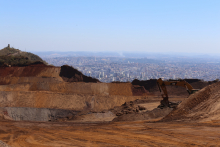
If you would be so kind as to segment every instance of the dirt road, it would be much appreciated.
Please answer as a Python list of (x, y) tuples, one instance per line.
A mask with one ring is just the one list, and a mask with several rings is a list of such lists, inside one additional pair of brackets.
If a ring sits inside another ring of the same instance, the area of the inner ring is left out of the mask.
[(107, 146), (132, 146), (130, 147), (139, 146), (213, 146), (220, 146), (220, 122), (202, 123), (203, 124), (193, 123), (174, 122), (170, 123), (165, 122), (155, 123), (150, 123), (145, 121), (129, 122), (105, 123), (100, 124), (94, 123), (80, 124), (74, 123), (53, 123), (25, 122), (16, 122), (0, 121), (0, 139), (4, 142), (13, 147), (55, 147), (78, 146), (89, 146), (87, 147), (94, 146), (100, 147)]

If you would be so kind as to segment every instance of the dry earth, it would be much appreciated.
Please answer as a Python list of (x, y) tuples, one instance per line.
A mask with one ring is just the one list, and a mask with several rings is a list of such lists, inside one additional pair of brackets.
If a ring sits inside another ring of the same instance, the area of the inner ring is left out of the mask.
[(140, 146), (220, 146), (220, 122), (198, 123), (168, 122), (170, 123), (155, 123), (143, 121), (129, 122), (105, 123), (50, 123), (46, 122), (42, 123), (32, 122), (16, 122), (0, 121), (0, 139), (4, 142), (13, 147), (68, 147), (73, 146), (86, 147), (97, 146), (95, 147), (112, 146), (125, 146), (129, 147)]
[[(130, 147), (137, 146), (180, 146), (220, 146), (220, 120), (211, 121), (202, 123), (177, 121), (167, 122), (155, 122), (159, 120), (152, 120), (150, 121), (136, 121), (114, 122), (99, 123), (65, 122), (43, 122), (13, 121), (0, 121), (0, 140), (12, 147), (68, 147), (73, 146), (86, 147), (96, 146), (94, 147), (126, 146)], [(144, 104), (140, 104), (151, 109), (157, 106), (159, 99), (155, 98)], [(174, 97), (170, 101), (184, 100), (186, 98)]]
[(215, 120), (219, 120), (220, 118), (220, 82), (218, 82), (211, 85), (207, 86), (199, 91), (189, 96), (189, 98), (185, 100), (177, 106), (178, 107), (163, 119), (165, 121), (179, 120), (184, 121), (190, 121), (203, 122)]

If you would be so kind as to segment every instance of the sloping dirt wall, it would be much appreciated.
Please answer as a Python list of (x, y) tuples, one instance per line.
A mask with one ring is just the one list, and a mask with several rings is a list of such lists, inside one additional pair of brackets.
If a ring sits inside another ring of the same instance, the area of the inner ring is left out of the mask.
[(0, 91), (29, 91), (30, 87), (30, 84), (26, 83), (22, 83), (24, 84), (19, 84), (5, 85), (0, 85)]
[(45, 76), (44, 78), (40, 77), (12, 77), (6, 76), (8, 77), (0, 77), (0, 85), (18, 84), (25, 83), (49, 83), (53, 84), (51, 83), (58, 83), (63, 82), (63, 79), (60, 77), (46, 78)]
[(5, 76), (14, 77), (59, 77), (60, 72), (61, 68), (60, 67), (46, 66), (27, 66), (25, 67), (0, 67), (0, 77), (7, 77)]
[[(35, 81), (32, 83), (27, 83), (6, 85), (0, 85), (0, 91), (48, 91), (55, 92), (70, 93), (81, 94), (100, 95), (104, 95), (102, 96), (109, 95), (114, 95), (131, 96), (133, 95), (131, 87), (132, 85), (129, 83), (90, 83), (76, 82), (72, 83), (66, 82), (61, 82), (57, 81), (53, 78), (51, 78), (55, 80), (51, 80), (50, 78), (33, 78), (31, 79), (26, 80), (28, 81)], [(45, 79), (45, 81), (43, 82), (36, 82), (38, 81), (42, 81)], [(16, 79), (15, 81), (17, 80), (19, 82), (20, 80)], [(21, 80), (23, 81), (25, 81), (25, 80)]]
[(133, 94), (132, 95), (132, 90), (131, 88), (132, 84), (130, 83), (108, 83), (109, 90), (109, 94), (112, 95), (119, 95), (128, 96), (132, 96)]
[(121, 96), (117, 95), (113, 96), (108, 96), (88, 95), (72, 94), (48, 92), (44, 91), (31, 92), (23, 91), (18, 92), (14, 91), (0, 91), (0, 107), (26, 107), (43, 108), (62, 109), (66, 109), (78, 111), (86, 110), (97, 111), (97, 112), (110, 109), (116, 106), (120, 106), (121, 105), (127, 101), (132, 101), (136, 99), (142, 99), (142, 97), (134, 96)]
[(191, 121), (195, 120), (204, 121), (219, 120), (220, 118), (220, 82), (213, 84), (208, 86), (197, 92), (191, 95), (190, 96), (190, 97), (178, 105), (176, 109), (172, 111), (169, 115), (164, 118), (164, 121), (179, 120), (186, 120)]

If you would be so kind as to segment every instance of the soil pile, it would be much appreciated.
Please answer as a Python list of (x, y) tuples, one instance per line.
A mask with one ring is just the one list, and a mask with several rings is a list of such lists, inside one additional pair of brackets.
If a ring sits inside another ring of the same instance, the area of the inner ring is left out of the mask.
[(94, 78), (83, 75), (81, 72), (71, 66), (66, 65), (62, 65), (64, 66), (61, 66), (60, 77), (62, 77), (64, 81), (69, 82), (91, 82), (95, 83), (99, 82), (99, 80)]
[(140, 107), (142, 106), (137, 105), (137, 101), (129, 101), (131, 102), (126, 102), (122, 105), (117, 107), (113, 107), (115, 108), (111, 111), (117, 115), (115, 116), (120, 116), (124, 114), (138, 113), (139, 112), (143, 110), (147, 110), (146, 109), (145, 107)]
[(142, 112), (136, 113), (130, 113), (119, 116), (113, 119), (113, 121), (132, 121), (145, 120), (156, 119), (160, 119), (169, 114), (173, 109), (174, 108), (170, 108), (168, 107), (163, 109), (157, 108), (156, 108), (151, 111)]
[(204, 121), (219, 120), (220, 118), (220, 82), (213, 84), (206, 87), (192, 95), (187, 99), (178, 105), (176, 109), (163, 119), (164, 121), (179, 120)]
[(144, 120), (155, 119), (162, 118), (168, 114), (174, 109), (166, 107), (168, 108), (159, 109), (161, 108), (156, 108), (150, 111), (146, 109), (148, 108), (145, 107), (137, 104), (146, 103), (143, 101), (148, 101), (141, 99), (143, 100), (138, 100), (127, 102), (126, 102), (122, 105), (117, 107), (113, 107), (115, 108), (111, 110), (117, 117), (112, 120), (115, 121), (131, 121)]

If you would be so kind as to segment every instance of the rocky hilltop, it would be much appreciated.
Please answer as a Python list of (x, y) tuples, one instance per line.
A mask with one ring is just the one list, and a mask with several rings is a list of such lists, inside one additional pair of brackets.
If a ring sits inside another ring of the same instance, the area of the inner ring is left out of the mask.
[(40, 62), (44, 64), (48, 64), (38, 56), (32, 53), (26, 52), (24, 52), (18, 49), (16, 49), (12, 47), (11, 48), (9, 44), (8, 46), (0, 50), (0, 66), (26, 66), (32, 64), (34, 64), (36, 62)]

